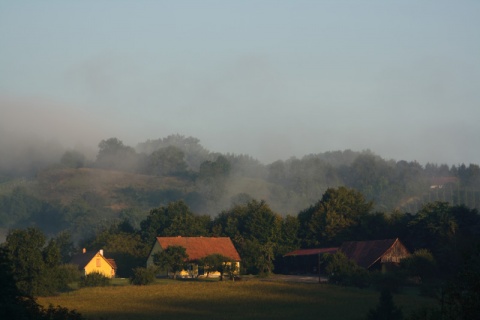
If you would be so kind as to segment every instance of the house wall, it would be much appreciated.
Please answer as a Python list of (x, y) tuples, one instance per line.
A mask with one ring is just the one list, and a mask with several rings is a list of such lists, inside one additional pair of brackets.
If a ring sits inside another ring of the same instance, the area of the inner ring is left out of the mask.
[(394, 246), (387, 251), (383, 256), (382, 254), (381, 261), (383, 263), (393, 263), (397, 264), (401, 262), (399, 261), (403, 259), (410, 255), (409, 251), (399, 242), (397, 241)]
[[(199, 268), (198, 264), (193, 263), (189, 265), (188, 270), (183, 270), (176, 274), (178, 275), (176, 276), (185, 278), (190, 277), (195, 277), (199, 276)], [(156, 241), (152, 248), (152, 249), (147, 259), (146, 266), (148, 267), (154, 267), (153, 255), (159, 253), (163, 250), (158, 241)], [(220, 272), (210, 272), (208, 276), (213, 278), (216, 277), (220, 277)], [(157, 275), (163, 277), (167, 276), (167, 270), (159, 270)], [(235, 270), (240, 270), (240, 262), (236, 262), (237, 269)], [(201, 276), (205, 277), (207, 276), (206, 272)], [(235, 273), (238, 274), (238, 271)]]
[(154, 266), (153, 257), (154, 254), (159, 253), (163, 250), (158, 241), (155, 241), (155, 244), (154, 244), (150, 253), (147, 259), (146, 266), (147, 268), (150, 267)]
[(115, 276), (115, 271), (112, 267), (103, 256), (99, 253), (97, 253), (89, 263), (85, 266), (84, 270), (86, 275), (91, 273), (96, 272), (103, 274), (105, 277), (112, 278)]

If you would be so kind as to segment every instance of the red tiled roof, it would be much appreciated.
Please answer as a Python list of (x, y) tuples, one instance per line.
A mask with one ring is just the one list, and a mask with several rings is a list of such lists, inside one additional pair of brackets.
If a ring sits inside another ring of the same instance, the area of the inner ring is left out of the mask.
[(169, 246), (181, 246), (185, 248), (190, 260), (192, 261), (200, 259), (212, 254), (220, 254), (239, 262), (241, 259), (230, 238), (226, 237), (178, 237), (157, 237), (157, 241), (163, 249), (167, 248)]
[(314, 249), (301, 249), (290, 252), (284, 255), (284, 257), (289, 256), (305, 256), (322, 254), (327, 253), (334, 253), (339, 249), (337, 248), (318, 248)]
[(353, 260), (360, 266), (368, 269), (370, 267), (382, 257), (388, 250), (394, 246), (397, 241), (399, 242), (398, 238), (394, 239), (379, 240), (367, 241), (354, 241), (344, 242), (339, 249), (341, 251), (350, 259)]

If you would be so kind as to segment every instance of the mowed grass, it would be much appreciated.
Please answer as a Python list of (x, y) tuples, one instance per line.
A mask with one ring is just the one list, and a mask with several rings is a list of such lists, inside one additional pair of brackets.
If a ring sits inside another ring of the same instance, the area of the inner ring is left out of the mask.
[[(85, 288), (56, 296), (39, 298), (38, 302), (46, 307), (50, 304), (77, 310), (89, 319), (113, 319), (117, 320), (130, 319), (174, 319), (178, 320), (187, 319), (326, 319), (363, 319), (370, 308), (375, 306), (378, 302), (379, 293), (375, 291), (340, 287), (323, 284), (307, 284), (263, 281), (255, 279), (246, 281), (233, 282), (227, 281), (184, 281), (164, 280), (148, 286), (134, 286), (130, 285), (89, 288)], [(403, 308), (405, 316), (422, 305), (433, 305), (434, 301), (414, 295), (394, 295), (395, 304)]]

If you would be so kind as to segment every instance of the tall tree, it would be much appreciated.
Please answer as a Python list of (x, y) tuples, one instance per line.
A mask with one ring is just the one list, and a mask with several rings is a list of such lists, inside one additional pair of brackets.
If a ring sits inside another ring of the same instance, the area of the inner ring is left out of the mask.
[(103, 168), (112, 169), (132, 171), (136, 170), (138, 166), (137, 160), (137, 156), (135, 150), (131, 147), (124, 145), (122, 141), (116, 138), (111, 138), (101, 141), (98, 146), (99, 150), (96, 161), (96, 165)]
[(243, 205), (237, 205), (228, 210), (221, 213), (213, 222), (213, 233), (219, 235), (227, 236), (231, 238), (242, 259), (242, 264), (246, 271), (252, 273), (270, 273), (273, 269), (273, 262), (278, 249), (277, 244), (281, 237), (282, 220), (280, 216), (272, 211), (268, 205), (263, 201), (253, 200)]
[(46, 241), (44, 234), (38, 229), (34, 228), (30, 228), (25, 230), (12, 230), (7, 236), (5, 244), (10, 259), (12, 263), (12, 269), (18, 287), (25, 295), (36, 296), (44, 293), (45, 279), (45, 263), (42, 255), (42, 251)]
[(362, 217), (368, 214), (372, 208), (373, 203), (365, 200), (364, 196), (358, 191), (344, 187), (338, 188), (329, 188), (322, 197), (322, 199), (313, 206), (299, 213), (298, 217), (300, 222), (300, 235), (303, 239), (304, 245), (310, 247), (330, 245), (337, 245), (344, 241), (353, 237), (353, 228), (358, 225)]
[(147, 173), (155, 175), (177, 175), (184, 174), (187, 169), (187, 165), (184, 159), (184, 153), (178, 148), (174, 146), (169, 146), (155, 151), (147, 157), (147, 163), (148, 161), (147, 169)]
[(146, 219), (141, 222), (141, 229), (142, 239), (145, 241), (152, 241), (158, 236), (203, 236), (208, 234), (208, 229), (210, 222), (210, 218), (207, 216), (196, 216), (183, 201), (175, 201), (159, 208), (152, 209)]

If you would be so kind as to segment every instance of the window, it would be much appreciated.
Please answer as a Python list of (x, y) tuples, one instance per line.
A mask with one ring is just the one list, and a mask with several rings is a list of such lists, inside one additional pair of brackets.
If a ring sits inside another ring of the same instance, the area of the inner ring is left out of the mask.
[(96, 261), (96, 267), (101, 267), (101, 258), (97, 258)]

